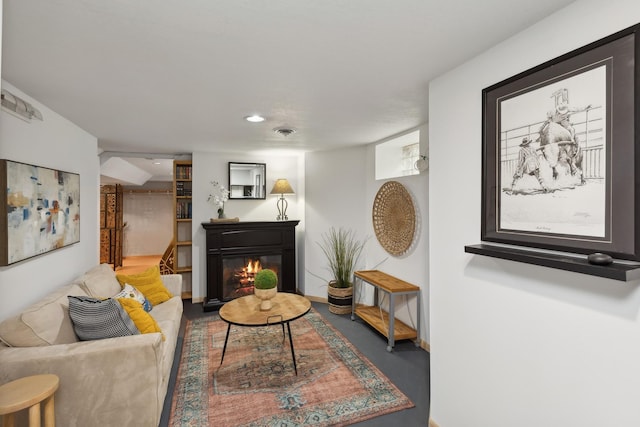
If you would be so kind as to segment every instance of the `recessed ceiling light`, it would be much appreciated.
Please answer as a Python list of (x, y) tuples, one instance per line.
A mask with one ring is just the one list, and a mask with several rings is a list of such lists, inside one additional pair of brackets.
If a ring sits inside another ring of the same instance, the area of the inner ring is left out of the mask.
[(250, 116), (246, 116), (245, 119), (246, 120), (250, 122), (257, 123), (265, 121), (265, 118), (259, 115), (252, 115)]
[(156, 161), (152, 163), (155, 165), (159, 165), (162, 163), (160, 162)]

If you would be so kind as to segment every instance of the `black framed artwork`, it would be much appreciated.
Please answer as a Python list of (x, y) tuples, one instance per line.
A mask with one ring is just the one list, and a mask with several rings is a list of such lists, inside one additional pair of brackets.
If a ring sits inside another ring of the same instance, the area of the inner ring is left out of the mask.
[(640, 25), (636, 25), (547, 62), (487, 88), (483, 90), (482, 219), (481, 237), (483, 241), (585, 254), (603, 252), (615, 258), (640, 261), (640, 177), (637, 126), (640, 122), (640, 115), (637, 107), (639, 71), (637, 61), (640, 50), (637, 37)]

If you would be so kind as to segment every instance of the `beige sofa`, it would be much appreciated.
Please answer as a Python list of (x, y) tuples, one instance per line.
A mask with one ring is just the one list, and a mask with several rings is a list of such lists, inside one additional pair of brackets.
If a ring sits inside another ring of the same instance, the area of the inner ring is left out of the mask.
[(170, 300), (154, 306), (150, 313), (159, 325), (165, 338), (159, 333), (144, 334), (90, 341), (78, 341), (68, 311), (68, 295), (106, 297), (115, 295), (121, 288), (110, 265), (104, 264), (94, 268), (71, 283), (55, 291), (19, 314), (0, 323), (0, 380), (0, 384), (25, 376), (43, 373), (53, 373), (60, 377), (60, 386), (55, 396), (56, 425), (67, 427), (114, 426), (157, 426), (161, 416), (179, 331), (183, 308), (181, 297), (182, 276), (178, 275), (162, 275), (163, 283), (173, 296)]

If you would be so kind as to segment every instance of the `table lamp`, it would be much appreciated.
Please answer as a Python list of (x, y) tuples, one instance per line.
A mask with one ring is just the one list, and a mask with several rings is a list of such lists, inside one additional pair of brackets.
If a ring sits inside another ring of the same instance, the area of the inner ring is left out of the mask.
[(284, 194), (295, 194), (292, 188), (287, 179), (277, 179), (270, 193), (271, 194), (279, 194), (280, 196), (277, 202), (278, 213), (277, 220), (282, 221), (288, 220), (286, 213), (288, 203), (284, 197)]

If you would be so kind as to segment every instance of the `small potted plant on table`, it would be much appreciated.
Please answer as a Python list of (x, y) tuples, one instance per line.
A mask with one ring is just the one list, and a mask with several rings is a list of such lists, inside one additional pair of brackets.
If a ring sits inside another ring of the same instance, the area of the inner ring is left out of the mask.
[(272, 305), (271, 299), (275, 297), (277, 293), (277, 288), (278, 278), (275, 272), (270, 269), (264, 269), (256, 273), (254, 280), (254, 295), (261, 300), (260, 309), (262, 311), (267, 311), (271, 309)]

